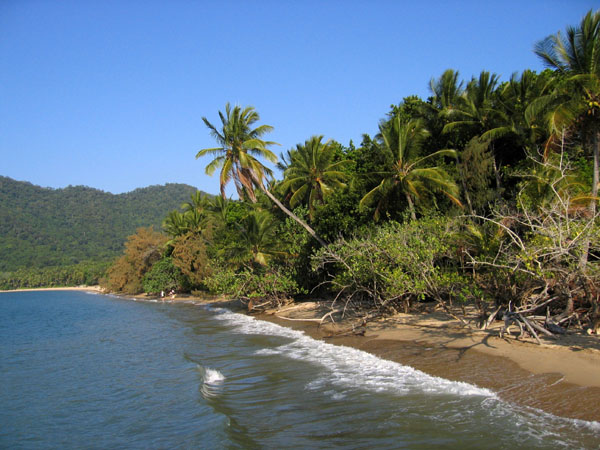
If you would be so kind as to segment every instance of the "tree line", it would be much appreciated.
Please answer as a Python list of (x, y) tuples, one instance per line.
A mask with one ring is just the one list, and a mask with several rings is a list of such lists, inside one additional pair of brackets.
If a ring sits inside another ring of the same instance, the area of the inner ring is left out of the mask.
[[(170, 290), (197, 291), (241, 297), (256, 305), (276, 304), (307, 295), (329, 295), (346, 308), (378, 314), (416, 309), (431, 301), (458, 318), (465, 305), (476, 307), (484, 323), (500, 311), (528, 329), (540, 326), (535, 320), (545, 315), (543, 330), (560, 330), (573, 325), (597, 325), (600, 316), (599, 225), (597, 209), (600, 155), (600, 12), (589, 11), (577, 25), (537, 42), (535, 52), (548, 68), (540, 73), (528, 69), (501, 83), (499, 75), (484, 71), (468, 80), (461, 80), (459, 72), (449, 69), (429, 82), (431, 97), (408, 96), (388, 110), (375, 136), (364, 135), (359, 145), (351, 142), (347, 145), (315, 135), (277, 157), (270, 148), (276, 143), (264, 139), (274, 128), (260, 123), (260, 116), (254, 108), (226, 105), (217, 124), (202, 118), (217, 146), (198, 151), (196, 158), (212, 157), (204, 169), (207, 175), (218, 173), (222, 192), (216, 198), (196, 193), (179, 209), (168, 213), (161, 232), (146, 228), (129, 237), (124, 254), (110, 267), (102, 284), (111, 290), (132, 293)], [(234, 184), (240, 200), (226, 199), (225, 186)], [(284, 177), (276, 180), (266, 162), (275, 164)]]

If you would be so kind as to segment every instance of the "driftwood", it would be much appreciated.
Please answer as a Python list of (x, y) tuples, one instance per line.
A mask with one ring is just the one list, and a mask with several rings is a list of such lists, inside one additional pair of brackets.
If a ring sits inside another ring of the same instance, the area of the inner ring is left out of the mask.
[(550, 319), (546, 319), (545, 324), (545, 326), (551, 333), (564, 335), (565, 333), (566, 335), (566, 329), (555, 323), (551, 320)]
[(338, 313), (343, 311), (338, 309), (337, 309), (329, 311), (320, 318), (291, 318), (283, 316), (277, 315), (275, 315), (276, 317), (284, 320), (293, 321), (315, 322), (319, 323), (320, 327), (328, 316), (330, 318), (332, 322), (336, 322), (333, 319), (333, 314)]
[(504, 326), (500, 331), (500, 337), (503, 338), (504, 333), (508, 333), (510, 328), (513, 324), (519, 327), (520, 333), (518, 338), (522, 338), (526, 329), (540, 346), (541, 342), (537, 333), (541, 333), (556, 340), (557, 336), (553, 333), (560, 334), (565, 334), (567, 331), (547, 318), (545, 322), (546, 329), (540, 325), (531, 317), (526, 317), (518, 312), (506, 311), (503, 316)]
[(501, 308), (501, 306), (498, 306), (498, 307), (485, 321), (482, 328), (485, 330), (488, 329), (491, 324), (495, 319), (499, 312)]

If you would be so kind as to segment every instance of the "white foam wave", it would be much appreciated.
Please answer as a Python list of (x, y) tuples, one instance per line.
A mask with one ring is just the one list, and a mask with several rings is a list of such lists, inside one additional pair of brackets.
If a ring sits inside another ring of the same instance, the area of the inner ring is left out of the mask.
[(224, 375), (219, 371), (215, 369), (207, 368), (206, 368), (204, 372), (204, 383), (209, 384), (218, 384), (222, 383), (225, 379)]
[(234, 326), (237, 331), (242, 334), (253, 335), (269, 335), (285, 337), (296, 339), (305, 336), (303, 332), (298, 331), (280, 326), (272, 323), (255, 319), (254, 317), (232, 312), (222, 308), (206, 307), (211, 311), (217, 313), (215, 318)]
[(293, 339), (292, 341), (275, 348), (258, 350), (257, 355), (280, 355), (284, 357), (305, 361), (322, 366), (326, 371), (322, 380), (313, 380), (307, 386), (308, 390), (327, 383), (379, 392), (389, 391), (403, 394), (417, 391), (435, 394), (450, 394), (468, 396), (476, 395), (490, 397), (497, 397), (492, 391), (462, 382), (452, 381), (429, 375), (414, 368), (380, 358), (366, 352), (348, 347), (334, 345), (308, 337), (303, 332), (283, 327), (269, 322), (259, 321), (252, 317), (223, 310), (214, 310), (218, 313), (216, 318), (227, 322), (235, 327), (236, 331), (245, 334), (265, 334)]
[(201, 374), (203, 381), (200, 387), (200, 392), (203, 397), (208, 400), (217, 397), (222, 394), (223, 388), (223, 384), (225, 377), (221, 372), (215, 369), (210, 368), (206, 368), (200, 365), (197, 365), (197, 369)]
[(565, 418), (552, 415), (536, 408), (524, 408), (501, 401), (494, 391), (463, 382), (453, 381), (427, 374), (411, 367), (377, 357), (361, 350), (331, 344), (308, 337), (303, 332), (287, 328), (268, 322), (257, 320), (253, 317), (232, 312), (225, 309), (208, 307), (216, 314), (215, 318), (224, 321), (234, 327), (235, 331), (243, 334), (280, 336), (288, 339), (279, 347), (259, 349), (255, 354), (264, 356), (275, 355), (307, 362), (321, 366), (325, 369), (320, 377), (307, 383), (306, 390), (324, 390), (330, 393), (332, 398), (343, 398), (346, 389), (362, 389), (373, 392), (388, 392), (398, 396), (421, 392), (433, 395), (479, 396), (488, 411), (495, 415), (518, 417), (528, 422), (536, 423), (542, 420), (546, 423), (553, 423), (559, 428), (564, 426), (577, 428), (583, 430), (590, 430), (594, 433), (600, 432), (600, 422)]

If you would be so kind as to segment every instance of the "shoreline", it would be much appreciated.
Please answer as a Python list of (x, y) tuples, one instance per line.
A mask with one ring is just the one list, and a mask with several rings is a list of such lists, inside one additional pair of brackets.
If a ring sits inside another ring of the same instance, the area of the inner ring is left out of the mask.
[(488, 331), (475, 331), (463, 328), (457, 321), (439, 313), (400, 314), (370, 323), (360, 329), (359, 334), (349, 333), (338, 335), (334, 333), (344, 330), (344, 321), (320, 326), (314, 319), (322, 317), (326, 309), (313, 301), (284, 309), (280, 312), (271, 311), (256, 317), (284, 326), (302, 330), (312, 337), (338, 345), (344, 345), (368, 352), (382, 358), (407, 365), (432, 375), (456, 381), (465, 382), (494, 391), (503, 400), (523, 406), (535, 408), (561, 417), (600, 422), (600, 337), (574, 334), (561, 337), (558, 341), (542, 340), (544, 345), (539, 346), (532, 339), (500, 338), (498, 332), (502, 325), (498, 322)]
[[(472, 330), (464, 327), (457, 321), (437, 312), (431, 313), (424, 312), (411, 314), (398, 314), (376, 321), (371, 322), (361, 328), (360, 333), (364, 340), (415, 342), (450, 349), (472, 350), (492, 356), (508, 358), (525, 370), (534, 374), (553, 373), (561, 373), (565, 381), (585, 387), (600, 387), (600, 336), (594, 336), (572, 333), (562, 336), (555, 340), (540, 336), (543, 345), (539, 345), (531, 338), (518, 339), (514, 336), (499, 338), (499, 331), (503, 324), (498, 321), (486, 330)], [(259, 316), (267, 321), (271, 315), (278, 320), (271, 320), (286, 326), (306, 320), (316, 326), (314, 319), (322, 317), (324, 309), (315, 302), (305, 302), (281, 311), (269, 311)], [(344, 321), (335, 324), (327, 323), (322, 324), (324, 336), (336, 339), (335, 332), (343, 331)], [(552, 354), (560, 355), (559, 359), (550, 355)]]
[[(543, 345), (537, 345), (533, 339), (517, 340), (515, 336), (500, 338), (498, 332), (503, 323), (497, 322), (485, 331), (465, 329), (458, 321), (439, 312), (429, 313), (399, 314), (369, 323), (356, 334), (346, 333), (348, 321), (338, 320), (319, 326), (318, 321), (330, 309), (323, 303), (313, 301), (297, 303), (282, 308), (252, 314), (241, 302), (222, 297), (204, 298), (178, 295), (175, 299), (164, 299), (168, 303), (189, 303), (222, 307), (288, 328), (300, 330), (312, 338), (361, 350), (381, 358), (412, 367), (431, 375), (455, 381), (464, 382), (492, 390), (500, 399), (519, 406), (537, 410), (536, 414), (548, 413), (561, 417), (600, 423), (600, 337), (572, 333), (556, 341), (540, 337)], [(123, 298), (148, 301), (161, 299), (137, 295)]]
[[(308, 336), (334, 344), (356, 348), (382, 358), (410, 366), (434, 376), (465, 382), (493, 390), (504, 400), (527, 407), (532, 407), (562, 417), (600, 422), (600, 336), (594, 336), (572, 333), (555, 340), (542, 338), (543, 346), (538, 345), (531, 339), (517, 340), (515, 336), (500, 338), (498, 333), (501, 323), (496, 323), (487, 331), (465, 329), (456, 321), (438, 312), (402, 314), (370, 322), (355, 333), (348, 333), (348, 321), (336, 319), (319, 326), (318, 320), (329, 310), (325, 304), (313, 301), (292, 304), (281, 309), (252, 314), (238, 301), (223, 297), (199, 297), (178, 294), (175, 298), (164, 298), (165, 303), (190, 303), (223, 307), (289, 328), (304, 331)], [(27, 289), (2, 292), (51, 291), (82, 291), (105, 293), (97, 286), (78, 286), (80, 287)], [(154, 296), (115, 294), (121, 299), (151, 301), (162, 300)]]
[(35, 288), (30, 288), (7, 290), (0, 290), (0, 293), (30, 292), (41, 291), (83, 291), (92, 292), (103, 293), (103, 289), (98, 286), (77, 286), (73, 287), (57, 287)]

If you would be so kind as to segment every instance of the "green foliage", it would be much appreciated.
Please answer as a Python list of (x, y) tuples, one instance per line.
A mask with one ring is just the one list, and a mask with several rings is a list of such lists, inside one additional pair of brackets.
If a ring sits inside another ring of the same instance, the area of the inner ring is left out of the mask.
[(228, 258), (232, 261), (243, 265), (254, 264), (263, 266), (267, 266), (271, 259), (276, 256), (281, 255), (280, 248), (280, 241), (275, 233), (278, 225), (274, 217), (268, 211), (254, 210), (248, 213), (237, 227), (238, 231), (238, 236), (234, 243), (229, 247)]
[(312, 219), (316, 204), (323, 204), (326, 197), (337, 190), (347, 187), (344, 182), (347, 178), (347, 174), (343, 172), (344, 167), (349, 165), (350, 161), (343, 159), (336, 160), (336, 150), (339, 150), (339, 145), (331, 141), (322, 143), (323, 136), (314, 136), (302, 144), (298, 144), (295, 149), (289, 152), (289, 163), (284, 173), (284, 180), (279, 187), (285, 192), (290, 191), (289, 203), (292, 208), (301, 204), (309, 206), (309, 215)]
[(154, 263), (152, 267), (142, 278), (143, 292), (156, 294), (162, 291), (166, 292), (180, 289), (185, 282), (184, 278), (181, 272), (173, 263), (172, 258), (164, 258)]
[(360, 208), (359, 203), (364, 193), (354, 189), (347, 189), (349, 190), (336, 192), (331, 195), (324, 204), (316, 209), (313, 224), (317, 232), (327, 240), (333, 241), (340, 236), (349, 236), (361, 227), (372, 222), (373, 210), (365, 207)]
[(378, 174), (381, 182), (363, 197), (360, 203), (361, 207), (367, 206), (377, 202), (374, 217), (377, 221), (382, 212), (386, 210), (390, 199), (395, 193), (405, 196), (411, 216), (416, 220), (416, 213), (414, 204), (434, 195), (440, 193), (459, 205), (457, 185), (440, 165), (432, 167), (432, 159), (444, 157), (456, 157), (456, 151), (444, 149), (424, 156), (421, 155), (422, 143), (429, 134), (420, 120), (401, 121), (400, 116), (396, 116), (386, 123), (380, 125), (380, 144), (386, 152), (392, 155), (393, 164)]
[(493, 156), (489, 150), (489, 141), (476, 137), (469, 141), (460, 155), (460, 161), (458, 165), (458, 172), (463, 188), (463, 194), (472, 213), (476, 211), (482, 212), (494, 198), (495, 194), (491, 187), (491, 182), (493, 175)]
[(265, 176), (271, 176), (272, 171), (261, 163), (254, 155), (263, 157), (272, 162), (277, 162), (277, 157), (267, 147), (277, 143), (262, 140), (261, 137), (274, 129), (268, 125), (262, 125), (252, 128), (260, 118), (258, 112), (252, 107), (231, 106), (228, 102), (225, 108), (225, 114), (218, 112), (222, 125), (219, 129), (202, 116), (202, 120), (209, 129), (212, 136), (217, 142), (219, 147), (203, 149), (197, 153), (196, 158), (210, 155), (216, 157), (206, 167), (205, 171), (207, 175), (211, 175), (220, 168), (220, 183), (221, 195), (225, 199), (225, 187), (229, 181), (233, 180), (240, 198), (248, 197), (253, 203), (256, 199), (254, 189), (254, 177), (261, 182)]
[[(300, 288), (299, 293), (305, 293), (318, 283), (314, 273), (311, 269), (311, 256), (317, 244), (303, 227), (294, 220), (290, 218), (286, 218), (286, 220), (280, 223), (276, 233), (277, 236), (280, 241), (280, 255), (274, 259), (273, 264), (279, 271), (283, 272), (297, 283)], [(298, 207), (293, 212), (304, 221), (308, 215), (308, 210), (304, 207)]]
[(581, 196), (582, 188), (565, 154), (551, 156), (548, 161), (536, 161), (532, 168), (522, 175), (521, 189), (514, 205), (507, 205), (502, 210), (493, 210), (490, 217), (477, 217), (484, 225), (471, 224), (464, 244), (478, 287), (499, 303), (520, 306), (553, 301), (553, 308), (560, 307), (562, 312), (572, 313), (574, 302), (592, 304), (595, 290), (600, 282), (600, 268), (597, 257), (600, 252), (600, 225), (597, 214), (592, 214), (587, 207), (589, 195)]
[(363, 236), (350, 239), (340, 239), (328, 249), (319, 250), (314, 259), (314, 267), (334, 271), (331, 284), (333, 290), (343, 294), (367, 307), (395, 308), (401, 305), (406, 308), (415, 301), (428, 299), (437, 301), (441, 303), (450, 302), (454, 299), (465, 299), (468, 294), (463, 288), (468, 285), (468, 280), (460, 274), (453, 259), (456, 254), (453, 237), (453, 224), (449, 220), (441, 218), (422, 218), (418, 220), (405, 223), (389, 222), (372, 230)]
[(205, 284), (211, 293), (216, 294), (222, 294), (237, 297), (269, 299), (267, 300), (288, 298), (301, 293), (305, 293), (291, 276), (280, 269), (275, 268), (266, 270), (258, 270), (244, 269), (240, 271), (236, 271), (223, 265), (216, 267), (212, 275), (205, 279)]

